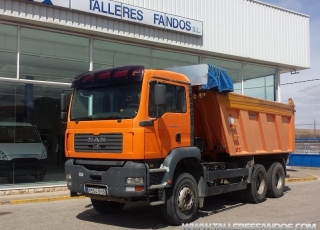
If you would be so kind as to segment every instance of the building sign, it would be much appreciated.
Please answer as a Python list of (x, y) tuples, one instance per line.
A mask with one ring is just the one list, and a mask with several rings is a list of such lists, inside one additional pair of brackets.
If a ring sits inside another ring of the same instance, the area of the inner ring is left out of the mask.
[(194, 20), (181, 17), (151, 10), (134, 6), (111, 1), (107, 0), (71, 0), (71, 9), (77, 10), (81, 11), (113, 18), (131, 22), (137, 23), (154, 27), (158, 27), (169, 30), (196, 35), (198, 36), (202, 36), (202, 28), (203, 26), (201, 21)]
[(26, 0), (32, 2), (37, 2), (49, 5), (59, 6), (69, 8), (70, 0)]
[(135, 6), (108, 0), (24, 0), (26, 1), (42, 3), (47, 5), (51, 5), (63, 7), (71, 9), (103, 16), (116, 19), (160, 28), (199, 36), (203, 36), (203, 23), (199, 21), (177, 16)]

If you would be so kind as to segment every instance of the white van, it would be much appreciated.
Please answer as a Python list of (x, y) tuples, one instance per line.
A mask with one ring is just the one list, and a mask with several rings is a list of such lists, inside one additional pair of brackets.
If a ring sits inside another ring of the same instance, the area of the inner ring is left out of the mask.
[(16, 176), (21, 176), (30, 175), (35, 176), (35, 180), (43, 181), (46, 170), (42, 163), (46, 160), (47, 156), (47, 152), (45, 147), (41, 140), (39, 133), (37, 128), (29, 123), (9, 122), (0, 122), (0, 177), (7, 177), (11, 179)]

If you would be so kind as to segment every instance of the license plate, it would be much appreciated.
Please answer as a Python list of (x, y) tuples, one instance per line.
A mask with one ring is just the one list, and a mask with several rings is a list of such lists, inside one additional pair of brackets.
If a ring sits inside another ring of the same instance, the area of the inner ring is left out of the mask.
[(100, 189), (101, 188), (96, 188), (86, 187), (86, 193), (90, 194), (103, 195), (107, 195), (106, 191), (107, 190), (102, 188)]

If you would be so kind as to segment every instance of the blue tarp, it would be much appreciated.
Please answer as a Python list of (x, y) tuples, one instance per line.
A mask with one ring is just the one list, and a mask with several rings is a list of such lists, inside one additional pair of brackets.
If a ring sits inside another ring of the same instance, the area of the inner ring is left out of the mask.
[(168, 70), (184, 74), (188, 77), (192, 85), (199, 85), (203, 89), (212, 90), (220, 92), (234, 92), (233, 82), (231, 78), (228, 74), (226, 70), (209, 64), (199, 64), (197, 65), (183, 66), (168, 68), (166, 69)]
[(207, 82), (207, 84), (202, 85), (202, 87), (200, 88), (204, 89), (215, 90), (221, 92), (233, 92), (234, 90), (233, 84), (232, 80), (225, 69), (211, 65), (208, 65)]

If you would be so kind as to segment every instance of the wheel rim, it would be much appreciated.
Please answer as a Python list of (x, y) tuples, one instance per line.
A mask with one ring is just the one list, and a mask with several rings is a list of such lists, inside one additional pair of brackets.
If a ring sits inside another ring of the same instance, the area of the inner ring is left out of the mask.
[(276, 174), (275, 184), (277, 189), (281, 189), (281, 188), (283, 185), (283, 179), (282, 174), (280, 170), (278, 170)]
[(266, 183), (265, 181), (262, 173), (259, 173), (256, 181), (256, 186), (257, 192), (258, 194), (262, 194), (263, 193), (265, 189)]
[(178, 200), (177, 198), (178, 206), (179, 210), (182, 212), (186, 212), (190, 210), (193, 206), (194, 204), (194, 200), (195, 196), (193, 191), (186, 185), (183, 185), (178, 194)]

